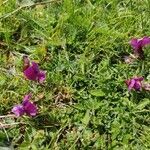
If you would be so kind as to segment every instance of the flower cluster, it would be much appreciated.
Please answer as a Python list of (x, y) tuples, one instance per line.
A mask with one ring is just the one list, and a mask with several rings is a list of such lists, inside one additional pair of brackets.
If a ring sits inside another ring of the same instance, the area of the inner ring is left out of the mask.
[(135, 77), (133, 78), (132, 78), (128, 80), (125, 81), (128, 87), (129, 92), (131, 89), (134, 89), (138, 91), (141, 90), (142, 85), (141, 81), (143, 81), (143, 77)]
[(140, 58), (144, 58), (144, 54), (143, 47), (144, 47), (149, 44), (150, 44), (150, 37), (144, 37), (140, 39), (134, 38), (132, 39), (130, 43), (133, 49), (134, 53), (134, 55)]
[(135, 38), (131, 39), (130, 44), (133, 49), (133, 54), (132, 54), (129, 56), (125, 56), (124, 58), (126, 63), (131, 63), (135, 60), (134, 59), (140, 58), (138, 59), (144, 59), (144, 53), (143, 49), (146, 45), (150, 44), (150, 37), (145, 37), (147, 36), (144, 37), (140, 39)]
[[(136, 58), (138, 58), (143, 59), (144, 57), (144, 53), (143, 49), (146, 45), (150, 44), (150, 37), (144, 37), (140, 39), (134, 38), (130, 41), (131, 46), (133, 49), (133, 54), (129, 56), (127, 56), (125, 57), (125, 61), (126, 63), (130, 63)], [(128, 87), (128, 90), (131, 91), (133, 89), (137, 91), (141, 91), (143, 89), (149, 91), (150, 91), (150, 84), (144, 82), (144, 78), (142, 77), (134, 77), (132, 78), (125, 81), (125, 82)]]
[(26, 114), (29, 116), (35, 116), (37, 113), (37, 109), (36, 105), (31, 102), (30, 103), (31, 95), (32, 94), (28, 94), (27, 96), (26, 94), (23, 100), (22, 104), (17, 105), (13, 107), (12, 112), (18, 117), (23, 115)]
[[(41, 84), (45, 81), (46, 77), (46, 72), (40, 69), (38, 64), (35, 62), (30, 62), (28, 56), (23, 56), (23, 73), (26, 79), (31, 80), (37, 82)], [(144, 53), (143, 49), (146, 45), (150, 44), (150, 37), (144, 37), (140, 39), (134, 38), (130, 41), (130, 43), (133, 49), (133, 54), (125, 57), (125, 61), (126, 63), (130, 63), (136, 58), (144, 59)], [(29, 95), (25, 95), (25, 96), (22, 103), (13, 107), (12, 111), (17, 117), (21, 116), (25, 114), (29, 116), (35, 116), (37, 113), (37, 106), (33, 103), (30, 101), (31, 97), (31, 94), (27, 94)], [(143, 89), (149, 91), (150, 91), (150, 84), (144, 82), (144, 78), (142, 77), (132, 77), (132, 78), (125, 81), (126, 85), (128, 86), (128, 90), (130, 91), (133, 89), (137, 91), (141, 91)]]
[(26, 78), (33, 81), (38, 81), (39, 83), (43, 83), (44, 79), (45, 81), (46, 76), (46, 72), (42, 70), (40, 70), (38, 64), (34, 62), (33, 61), (31, 65), (29, 59), (27, 56), (25, 56), (23, 57), (24, 63), (24, 65), (23, 72)]
[(141, 91), (143, 89), (147, 91), (150, 91), (150, 84), (149, 83), (145, 83), (144, 80), (144, 78), (142, 77), (134, 77), (132, 78), (125, 81), (125, 82), (128, 87), (128, 90), (131, 91), (133, 89), (137, 91)]
[[(45, 81), (46, 77), (46, 72), (42, 70), (40, 70), (38, 64), (35, 62), (31, 62), (30, 64), (30, 61), (28, 57), (29, 56), (23, 56), (23, 73), (26, 78), (26, 79), (30, 80), (35, 81), (41, 84)], [(25, 96), (22, 103), (14, 106), (12, 109), (12, 112), (18, 117), (24, 115), (32, 116), (36, 116), (37, 112), (37, 106), (33, 103), (30, 101), (31, 97), (31, 94), (27, 94), (29, 95), (25, 95)]]

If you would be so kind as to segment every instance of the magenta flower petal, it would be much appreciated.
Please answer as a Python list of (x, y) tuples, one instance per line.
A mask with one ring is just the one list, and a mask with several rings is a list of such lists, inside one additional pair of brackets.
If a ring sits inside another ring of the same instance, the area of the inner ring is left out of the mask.
[(130, 43), (134, 51), (134, 54), (139, 57), (142, 58), (144, 58), (144, 54), (143, 47), (149, 44), (150, 44), (150, 37), (144, 37), (140, 39), (134, 38), (130, 41)]
[(36, 105), (31, 102), (28, 100), (24, 100), (22, 104), (24, 109), (25, 113), (30, 116), (35, 116), (37, 113), (37, 109)]
[(31, 66), (27, 68), (24, 72), (24, 74), (27, 78), (27, 79), (35, 81), (37, 80), (37, 74), (38, 74), (36, 70), (35, 71), (33, 66)]
[(32, 65), (30, 66), (25, 70), (24, 71), (24, 75), (25, 75), (27, 79), (35, 81), (38, 81), (39, 83), (43, 83), (43, 82), (46, 78), (46, 72), (39, 69), (39, 67), (37, 63), (33, 62), (32, 61)]
[(141, 83), (139, 82), (135, 82), (134, 87), (134, 89), (138, 91), (139, 90), (141, 89)]
[(29, 101), (31, 98), (31, 94), (27, 94), (26, 96), (25, 94), (23, 101)]
[(131, 41), (131, 45), (133, 49), (134, 53), (134, 55), (139, 57), (142, 58), (144, 57), (144, 53), (142, 47), (142, 40), (138, 39), (132, 39)]
[(134, 38), (135, 39), (132, 39), (130, 43), (133, 49), (138, 50), (140, 47), (140, 42), (139, 44), (138, 39)]
[(150, 44), (150, 37), (145, 37), (142, 39), (142, 43), (141, 46), (143, 47), (149, 44)]
[(129, 83), (128, 88), (130, 90), (134, 87), (135, 83), (135, 80), (133, 79), (131, 79)]
[(32, 66), (28, 67), (24, 72), (24, 75), (30, 80), (36, 81), (38, 79), (38, 75), (40, 71), (39, 68), (38, 64), (34, 62), (32, 62)]
[(141, 82), (143, 81), (143, 77), (135, 77), (130, 79), (125, 81), (127, 86), (128, 86), (128, 90), (131, 91), (129, 90), (134, 89), (138, 91), (141, 90), (142, 86), (142, 83)]
[(31, 94), (27, 94), (29, 95), (25, 95), (23, 100), (22, 104), (14, 106), (12, 110), (12, 111), (15, 115), (19, 117), (20, 116), (24, 115), (25, 114), (29, 116), (35, 116), (37, 113), (37, 108), (35, 104), (29, 101), (31, 97)]
[(23, 106), (21, 105), (17, 105), (13, 107), (12, 112), (18, 117), (24, 115), (25, 112)]
[(44, 71), (40, 71), (40, 73), (38, 75), (38, 79), (39, 83), (43, 83), (46, 78), (46, 72)]
[(33, 62), (32, 63), (32, 67), (35, 73), (38, 74), (40, 70), (39, 71), (39, 67), (37, 63)]

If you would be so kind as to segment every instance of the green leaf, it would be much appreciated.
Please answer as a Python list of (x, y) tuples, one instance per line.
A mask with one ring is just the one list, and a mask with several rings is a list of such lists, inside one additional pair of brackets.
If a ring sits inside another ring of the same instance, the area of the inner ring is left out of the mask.
[(90, 94), (97, 97), (101, 97), (105, 96), (105, 93), (100, 89), (95, 89), (97, 90), (92, 90), (91, 89)]
[(89, 123), (90, 119), (90, 110), (87, 110), (83, 119), (82, 118), (82, 122), (85, 126), (86, 125)]
[(137, 107), (137, 109), (141, 110), (142, 109), (145, 107), (150, 104), (150, 100), (145, 98), (142, 102), (141, 101)]

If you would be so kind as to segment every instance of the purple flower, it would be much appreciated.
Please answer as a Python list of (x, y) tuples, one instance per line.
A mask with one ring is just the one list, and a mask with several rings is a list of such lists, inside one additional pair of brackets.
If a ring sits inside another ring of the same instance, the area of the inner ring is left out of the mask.
[(134, 38), (132, 39), (130, 43), (132, 47), (134, 50), (134, 54), (141, 58), (145, 57), (144, 56), (143, 47), (149, 44), (150, 44), (150, 37), (144, 37), (140, 39)]
[(39, 83), (43, 83), (43, 82), (46, 78), (46, 72), (42, 70), (40, 70), (38, 64), (34, 62), (33, 61), (31, 66), (28, 66), (28, 68), (24, 70), (24, 75), (25, 75), (27, 79), (35, 81), (38, 81)]
[(12, 110), (12, 111), (17, 117), (21, 116), (25, 114), (29, 116), (36, 116), (37, 112), (37, 108), (36, 105), (31, 102), (30, 103), (31, 94), (28, 94), (27, 96), (26, 94), (23, 100), (22, 104), (14, 106)]
[(24, 115), (25, 111), (24, 113), (24, 109), (22, 105), (15, 105), (12, 110), (13, 113), (18, 117)]
[(137, 91), (141, 90), (142, 86), (141, 80), (142, 81), (143, 81), (143, 77), (136, 77), (132, 78), (128, 80), (125, 81), (125, 82), (128, 87), (129, 92), (131, 89), (135, 89)]

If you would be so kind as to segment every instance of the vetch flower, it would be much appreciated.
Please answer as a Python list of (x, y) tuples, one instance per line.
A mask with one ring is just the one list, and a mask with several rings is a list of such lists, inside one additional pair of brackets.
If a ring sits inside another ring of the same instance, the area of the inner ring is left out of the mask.
[(149, 44), (150, 44), (150, 37), (146, 37), (146, 36), (140, 39), (134, 38), (130, 41), (130, 43), (131, 45), (134, 50), (134, 54), (139, 57), (142, 58), (144, 57), (144, 54), (143, 47)]
[(21, 116), (25, 114), (29, 116), (36, 116), (37, 112), (37, 108), (36, 105), (31, 102), (30, 103), (31, 94), (28, 94), (27, 96), (26, 94), (23, 100), (22, 104), (17, 105), (13, 107), (12, 111), (17, 117)]
[(24, 115), (25, 111), (24, 113), (24, 109), (22, 105), (15, 105), (12, 110), (13, 113), (18, 117)]
[(136, 91), (140, 91), (142, 89), (142, 85), (143, 77), (135, 77), (133, 78), (132, 78), (128, 80), (125, 81), (125, 82), (128, 87), (129, 92), (131, 89), (135, 89)]
[(30, 62), (29, 64), (28, 59), (25, 57), (23, 58), (24, 62), (24, 68), (25, 68), (23, 72), (27, 79), (35, 81), (38, 81), (39, 83), (43, 83), (46, 78), (46, 72), (42, 70), (40, 70), (38, 64), (34, 62), (33, 61), (30, 66)]

